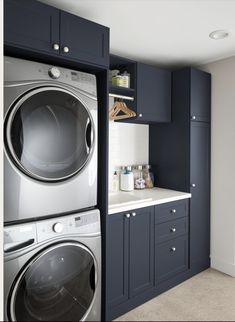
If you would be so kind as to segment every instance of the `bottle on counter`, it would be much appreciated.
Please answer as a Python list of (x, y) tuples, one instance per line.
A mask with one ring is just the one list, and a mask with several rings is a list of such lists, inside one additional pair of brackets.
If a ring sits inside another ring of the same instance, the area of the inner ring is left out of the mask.
[(134, 184), (135, 189), (140, 190), (145, 189), (145, 181), (143, 177), (143, 169), (142, 165), (138, 165), (137, 168), (136, 176)]
[(113, 175), (112, 184), (112, 192), (117, 192), (119, 189), (119, 177), (117, 173), (117, 171), (115, 171)]
[(145, 187), (150, 189), (154, 187), (154, 176), (152, 172), (151, 171), (151, 166), (149, 165), (145, 165), (143, 168), (143, 177), (145, 181)]
[(124, 171), (121, 172), (120, 179), (120, 190), (125, 191), (133, 191), (134, 189), (134, 183), (133, 174), (131, 166), (127, 166)]

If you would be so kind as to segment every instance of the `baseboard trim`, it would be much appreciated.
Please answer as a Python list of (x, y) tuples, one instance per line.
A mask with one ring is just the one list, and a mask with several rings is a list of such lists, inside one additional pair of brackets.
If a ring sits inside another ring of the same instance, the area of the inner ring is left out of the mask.
[(233, 277), (235, 277), (235, 264), (229, 263), (214, 257), (211, 257), (211, 267), (215, 269)]

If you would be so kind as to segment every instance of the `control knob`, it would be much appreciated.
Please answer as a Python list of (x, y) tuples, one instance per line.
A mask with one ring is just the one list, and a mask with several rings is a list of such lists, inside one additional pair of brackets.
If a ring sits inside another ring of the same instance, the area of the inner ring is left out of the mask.
[(58, 222), (59, 223), (55, 223), (53, 226), (53, 231), (56, 233), (61, 233), (63, 230), (63, 224), (62, 224)]
[(60, 70), (56, 67), (51, 67), (48, 71), (49, 76), (53, 79), (57, 79), (59, 78), (61, 74)]

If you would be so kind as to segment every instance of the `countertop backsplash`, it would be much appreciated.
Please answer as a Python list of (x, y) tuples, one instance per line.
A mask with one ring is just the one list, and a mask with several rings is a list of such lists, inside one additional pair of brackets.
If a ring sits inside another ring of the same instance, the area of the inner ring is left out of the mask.
[[(142, 164), (149, 164), (149, 125), (130, 124), (111, 121), (109, 123), (109, 191), (112, 186), (112, 180), (114, 171), (120, 168), (120, 166)], [(113, 99), (110, 99), (110, 109), (113, 103)]]

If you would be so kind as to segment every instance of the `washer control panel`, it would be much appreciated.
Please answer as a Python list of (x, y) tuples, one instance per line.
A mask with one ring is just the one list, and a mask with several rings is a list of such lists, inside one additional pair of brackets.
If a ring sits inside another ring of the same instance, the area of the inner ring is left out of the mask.
[(59, 222), (58, 222), (54, 224), (53, 227), (53, 231), (56, 233), (61, 233), (63, 230), (63, 224)]
[(86, 213), (82, 213), (60, 217), (55, 218), (51, 219), (43, 220), (31, 223), (8, 226), (4, 227), (4, 255), (10, 255), (13, 253), (21, 251), (27, 251), (28, 248), (32, 247), (36, 244), (44, 241), (53, 240), (54, 238), (63, 237), (73, 238), (73, 236), (77, 238), (84, 236), (100, 236), (100, 214), (99, 210), (95, 209), (96, 210), (87, 211)]
[(93, 234), (100, 234), (100, 223), (99, 210), (94, 210), (84, 213), (78, 214), (60, 217), (55, 218), (36, 222), (37, 230), (37, 234), (38, 242), (40, 242), (54, 238), (57, 238), (58, 236), (73, 235), (79, 236)]

